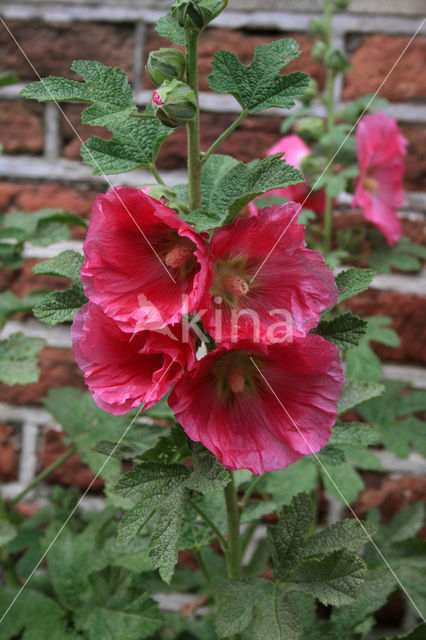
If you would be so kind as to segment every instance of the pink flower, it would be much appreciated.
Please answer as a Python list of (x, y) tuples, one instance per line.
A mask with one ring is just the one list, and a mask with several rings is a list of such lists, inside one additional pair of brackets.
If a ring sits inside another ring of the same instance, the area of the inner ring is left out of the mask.
[(214, 274), (212, 285), (201, 302), (200, 313), (203, 325), (216, 341), (228, 343), (243, 339), (250, 339), (255, 342), (264, 341), (269, 343), (291, 339), (293, 335), (305, 335), (317, 325), (322, 311), (335, 303), (338, 293), (333, 275), (320, 253), (306, 248), (304, 226), (297, 223), (300, 207), (291, 202), (284, 205), (261, 209), (256, 217), (238, 218), (232, 223), (214, 233), (210, 246)]
[(211, 352), (186, 373), (176, 385), (169, 398), (169, 404), (176, 414), (176, 418), (192, 440), (201, 442), (229, 469), (247, 469), (257, 474), (282, 469), (304, 456), (320, 450), (328, 441), (331, 429), (336, 419), (336, 405), (344, 380), (337, 347), (316, 335), (310, 335), (305, 338), (296, 338), (292, 344), (256, 345), (245, 342), (239, 343), (232, 348), (224, 347)]
[(84, 246), (86, 259), (81, 271), (87, 297), (100, 306), (107, 315), (115, 320), (123, 331), (132, 332), (147, 329), (156, 329), (178, 322), (185, 313), (192, 313), (211, 281), (211, 270), (206, 243), (188, 224), (181, 220), (173, 210), (135, 188), (119, 187), (106, 194), (97, 197)]
[(97, 305), (90, 302), (84, 305), (75, 316), (71, 331), (74, 352), (77, 363), (84, 373), (85, 381), (97, 405), (104, 410), (116, 415), (123, 414), (145, 402), (144, 409), (153, 405), (163, 396), (180, 377), (186, 365), (192, 367), (195, 362), (194, 344), (192, 338), (186, 344), (179, 341), (177, 328), (168, 327), (166, 332), (142, 331), (132, 336), (121, 331), (113, 320), (107, 317)]
[(403, 156), (406, 152), (407, 141), (401, 133), (395, 120), (386, 114), (380, 112), (373, 115), (369, 114), (362, 117), (357, 127), (356, 135), (358, 159), (360, 167), (360, 173), (352, 203), (353, 207), (358, 206), (362, 208), (365, 218), (378, 227), (385, 237), (388, 244), (392, 245), (399, 241), (402, 235), (402, 226), (394, 211), (402, 205), (404, 197), (403, 186), (404, 167)]
[[(276, 189), (269, 192), (264, 196), (273, 195), (286, 198), (291, 201), (301, 204), (305, 207), (320, 213), (324, 212), (325, 206), (325, 197), (324, 190), (315, 191), (307, 198), (308, 194), (311, 190), (308, 183), (304, 182), (281, 189)], [(281, 152), (285, 154), (283, 158), (288, 164), (300, 170), (303, 159), (311, 153), (310, 147), (297, 135), (289, 135), (283, 137), (272, 147), (267, 152), (268, 156)], [(258, 210), (255, 204), (256, 200), (248, 204), (250, 215), (257, 215)]]

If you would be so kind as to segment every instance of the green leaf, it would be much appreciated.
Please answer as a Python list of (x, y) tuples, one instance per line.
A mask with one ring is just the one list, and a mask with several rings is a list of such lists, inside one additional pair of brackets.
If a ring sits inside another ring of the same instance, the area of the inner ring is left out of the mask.
[(30, 338), (20, 333), (16, 333), (11, 335), (8, 339), (0, 341), (0, 381), (8, 385), (13, 385), (18, 384), (23, 385), (37, 382), (39, 378), (38, 354), (45, 345), (45, 340), (38, 338)]
[(351, 519), (345, 519), (331, 526), (309, 538), (304, 545), (303, 552), (305, 556), (318, 555), (324, 554), (344, 548), (350, 551), (358, 552), (375, 534), (377, 530), (376, 526), (370, 522), (364, 522)]
[[(52, 599), (33, 589), (29, 588), (22, 591), (16, 599), (11, 610), (5, 617), (0, 627), (0, 640), (9, 640), (15, 637), (20, 637), (21, 632), (25, 630), (24, 640), (44, 640), (48, 638), (52, 640), (68, 640), (66, 629), (65, 611)], [(18, 590), (3, 587), (0, 591), (0, 618), (18, 594)]]
[(72, 321), (76, 313), (87, 300), (84, 293), (82, 283), (74, 284), (71, 288), (61, 291), (55, 291), (46, 295), (42, 301), (35, 307), (33, 311), (36, 318), (50, 327), (63, 322)]
[[(110, 131), (114, 134), (112, 140), (106, 140), (97, 136), (90, 137), (81, 148), (81, 154), (84, 161), (94, 168), (93, 175), (114, 174), (131, 171), (137, 168), (152, 166), (155, 160), (161, 145), (174, 130), (165, 126), (156, 118), (151, 119), (129, 118), (130, 119), (109, 126)], [(153, 108), (147, 108), (145, 112), (150, 113)]]
[(53, 258), (44, 261), (36, 264), (31, 271), (37, 275), (48, 275), (66, 278), (77, 284), (80, 282), (80, 272), (84, 259), (84, 255), (72, 250), (67, 250), (62, 252)]
[(19, 79), (15, 73), (16, 72), (10, 71), (3, 71), (1, 72), (0, 73), (0, 87), (2, 87), (19, 82)]
[(406, 634), (398, 636), (394, 636), (393, 638), (383, 638), (380, 640), (423, 640), (426, 636), (426, 623), (422, 623), (416, 627)]
[(366, 331), (367, 325), (367, 321), (362, 319), (355, 315), (349, 312), (345, 312), (329, 321), (321, 320), (316, 328), (312, 332), (320, 335), (336, 345), (341, 349), (346, 350), (357, 345)]
[(307, 494), (302, 493), (293, 498), (291, 505), (283, 507), (279, 515), (279, 520), (277, 525), (268, 529), (268, 540), (271, 547), (272, 555), (275, 566), (275, 574), (277, 579), (284, 580), (287, 578), (290, 571), (303, 555), (303, 549), (305, 544), (305, 540), (311, 525), (314, 515), (312, 502)]
[(209, 454), (203, 454), (195, 450), (193, 453), (193, 459), (194, 473), (188, 479), (186, 484), (187, 488), (206, 494), (213, 493), (223, 490), (230, 482), (230, 478), (229, 474), (219, 462), (216, 458)]
[(255, 606), (258, 601), (262, 588), (267, 582), (267, 580), (246, 578), (239, 578), (241, 579), (227, 581), (220, 586), (219, 595), (218, 610), (215, 622), (215, 626), (219, 637), (228, 637), (240, 633), (246, 629), (253, 619)]
[(39, 246), (47, 246), (50, 244), (68, 239), (71, 235), (66, 225), (72, 225), (81, 226), (87, 228), (87, 221), (72, 212), (58, 209), (45, 208), (34, 212), (17, 211), (6, 214), (1, 218), (1, 223), (3, 227), (3, 235), (5, 234), (18, 239), (20, 243), (27, 241)]
[(216, 212), (211, 213), (207, 211), (201, 209), (197, 209), (191, 211), (189, 215), (181, 216), (184, 220), (193, 226), (198, 233), (202, 233), (221, 226), (222, 224), (223, 216)]
[(339, 295), (337, 302), (338, 305), (345, 300), (358, 294), (366, 290), (376, 275), (375, 271), (371, 269), (363, 269), (349, 268), (339, 273), (336, 278), (336, 283), (338, 287)]
[(139, 457), (141, 461), (146, 462), (177, 463), (189, 458), (191, 454), (188, 443), (188, 439), (182, 428), (177, 424), (159, 438), (154, 447), (147, 450)]
[(338, 550), (322, 558), (311, 558), (298, 565), (291, 575), (293, 588), (314, 596), (324, 604), (339, 606), (352, 603), (356, 598), (357, 592), (363, 581), (367, 569), (365, 564), (359, 556), (345, 550)]
[(4, 546), (16, 537), (17, 533), (16, 527), (12, 525), (12, 524), (5, 520), (0, 520), (0, 548)]
[[(221, 224), (231, 222), (240, 210), (255, 197), (276, 188), (281, 188), (304, 181), (300, 172), (285, 163), (281, 158), (283, 154), (279, 153), (262, 160), (255, 160), (247, 164), (228, 160), (228, 156), (212, 156), (206, 163), (203, 170), (203, 181), (204, 185), (203, 200), (203, 210), (210, 212), (215, 212), (215, 217), (220, 216)], [(220, 170), (219, 177), (214, 175), (220, 161), (220, 158), (223, 163), (223, 170)]]
[(380, 438), (376, 431), (371, 428), (368, 424), (362, 423), (349, 423), (337, 422), (332, 429), (332, 434), (328, 444), (335, 445), (365, 446), (377, 444), (380, 440)]
[(345, 189), (346, 185), (346, 180), (345, 176), (341, 173), (339, 173), (330, 177), (326, 185), (326, 193), (333, 199), (337, 198), (340, 194)]
[(347, 462), (337, 465), (324, 465), (321, 468), (321, 475), (326, 491), (340, 502), (346, 504), (350, 504), (357, 498), (359, 493), (364, 489), (364, 484), (360, 474), (351, 466)]
[(181, 530), (185, 496), (183, 489), (173, 492), (173, 496), (168, 499), (158, 511), (154, 529), (150, 541), (150, 559), (154, 568), (158, 568), (161, 577), (166, 583), (170, 584), (178, 560), (179, 542)]
[(373, 316), (365, 318), (368, 322), (366, 333), (361, 339), (357, 348), (353, 349), (348, 353), (346, 358), (347, 364), (346, 372), (348, 377), (367, 382), (376, 380), (380, 377), (382, 370), (382, 366), (380, 360), (373, 351), (370, 345), (370, 341), (378, 342), (390, 346), (398, 346), (400, 342), (397, 333), (388, 327), (392, 322), (392, 319), (382, 316)]
[(292, 73), (286, 76), (280, 75), (279, 71), (287, 64), (300, 55), (297, 42), (290, 39), (283, 39), (267, 44), (260, 45), (255, 48), (254, 58), (251, 64), (246, 67), (240, 62), (235, 54), (221, 50), (214, 55), (212, 63), (212, 72), (208, 77), (208, 81), (211, 88), (218, 93), (230, 93), (249, 114), (272, 107), (291, 108), (295, 103), (295, 99), (303, 95), (309, 83), (309, 78), (306, 74), (299, 72)]
[(185, 33), (183, 28), (176, 22), (172, 16), (168, 13), (160, 18), (157, 22), (155, 29), (160, 36), (168, 39), (174, 44), (180, 46), (185, 46)]
[(129, 572), (113, 568), (109, 568), (93, 575), (91, 579), (92, 587), (91, 596), (75, 613), (75, 624), (78, 629), (83, 631), (89, 640), (116, 640), (122, 638), (128, 640), (139, 640), (150, 637), (163, 625), (163, 617), (156, 603), (149, 597), (148, 593), (131, 587)]
[(4, 325), (6, 321), (16, 313), (23, 312), (28, 312), (32, 311), (33, 307), (37, 305), (46, 297), (47, 291), (42, 291), (34, 291), (22, 298), (17, 297), (10, 291), (6, 291), (0, 294), (0, 328)]
[(276, 503), (281, 505), (290, 503), (293, 497), (302, 492), (310, 493), (316, 487), (318, 479), (318, 473), (317, 468), (312, 456), (305, 456), (300, 460), (283, 470), (266, 473), (262, 478), (260, 486), (265, 492), (272, 494)]
[(126, 119), (133, 113), (137, 113), (137, 108), (134, 102), (131, 88), (126, 74), (121, 68), (112, 68), (95, 61), (84, 61), (80, 60), (73, 62), (71, 69), (83, 78), (83, 83), (56, 77), (50, 77), (28, 85), (21, 93), (24, 97), (35, 99), (40, 102), (53, 101), (73, 101), (94, 103), (82, 113), (82, 123), (94, 126), (110, 126)]
[(391, 247), (389, 247), (381, 236), (373, 232), (372, 236), (376, 245), (374, 252), (370, 254), (370, 263), (372, 267), (381, 273), (390, 273), (393, 266), (403, 271), (418, 271), (421, 267), (421, 263), (418, 259), (426, 260), (426, 248), (412, 243), (406, 238), (403, 237), (398, 243)]
[(339, 415), (343, 414), (365, 402), (382, 394), (384, 390), (384, 386), (381, 384), (373, 382), (364, 383), (357, 380), (348, 379), (345, 383), (338, 403), (338, 411)]

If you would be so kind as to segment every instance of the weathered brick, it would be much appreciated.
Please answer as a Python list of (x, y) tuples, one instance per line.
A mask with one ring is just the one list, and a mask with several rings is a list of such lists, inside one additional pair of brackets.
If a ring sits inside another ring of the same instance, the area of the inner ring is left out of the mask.
[[(79, 456), (75, 454), (49, 476), (47, 480), (48, 483), (58, 483), (67, 486), (71, 486), (86, 490), (94, 478), (94, 475), (88, 467), (82, 463)], [(53, 463), (70, 448), (63, 444), (64, 433), (49, 429), (44, 433), (44, 443), (39, 455), (40, 470), (44, 469)], [(96, 478), (91, 488), (92, 492), (99, 491), (103, 488), (104, 484), (100, 478)]]
[[(77, 78), (70, 68), (73, 61), (83, 59), (97, 60), (109, 66), (120, 66), (130, 73), (133, 59), (133, 26), (124, 24), (84, 23), (48, 23), (36, 20), (26, 21), (8, 21), (9, 28), (40, 76), (56, 75)], [(15, 44), (6, 29), (0, 29), (0, 48), (2, 52), (0, 70), (13, 69), (21, 80), (37, 80), (33, 70)]]
[(0, 423), (0, 481), (5, 482), (17, 481), (19, 464), (19, 453), (12, 440), (15, 433), (14, 427), (8, 424)]
[(43, 149), (43, 109), (42, 105), (13, 100), (13, 101), (0, 101), (0, 141), (3, 146), (5, 151), (9, 153), (21, 153), (19, 152), (41, 153)]
[(407, 189), (417, 191), (426, 191), (426, 129), (424, 125), (403, 125), (401, 128), (409, 143), (405, 160), (406, 173), (404, 182)]
[(85, 388), (82, 374), (75, 362), (73, 353), (71, 349), (57, 349), (50, 347), (45, 347), (40, 353), (40, 363), (41, 373), (39, 382), (33, 384), (8, 386), (0, 382), (0, 401), (7, 402), (19, 405), (40, 405), (43, 398), (51, 387), (72, 386), (77, 386), (81, 388)]
[[(409, 36), (375, 34), (364, 37), (359, 45), (351, 56), (352, 70), (346, 74), (343, 96), (346, 101), (368, 93), (374, 93), (389, 72), (409, 41)], [(401, 101), (426, 97), (426, 84), (424, 72), (424, 67), (426, 55), (426, 39), (418, 36), (410, 45), (380, 90), (380, 95), (392, 101)]]
[(81, 160), (80, 150), (82, 145), (79, 136), (83, 142), (92, 136), (96, 135), (109, 140), (113, 136), (106, 128), (98, 127), (93, 127), (81, 124), (81, 112), (88, 106), (72, 105), (68, 105), (64, 107), (64, 112), (66, 116), (62, 120), (62, 133), (64, 144), (63, 153), (66, 158), (74, 160)]
[(373, 315), (387, 316), (393, 319), (391, 327), (399, 334), (401, 343), (399, 347), (389, 347), (379, 344), (374, 345), (374, 349), (381, 359), (389, 361), (426, 363), (426, 326), (424, 320), (426, 316), (426, 298), (417, 295), (386, 291), (379, 291), (371, 289), (345, 302), (345, 306), (362, 317)]
[[(267, 150), (280, 138), (280, 128), (281, 120), (278, 118), (255, 116), (246, 119), (217, 149), (217, 153), (233, 155), (240, 160), (247, 162), (257, 158), (265, 157)], [(166, 142), (161, 149), (158, 159), (158, 166), (165, 169), (182, 168), (186, 165), (186, 132), (184, 128), (178, 128)], [(201, 140), (201, 147), (204, 152), (234, 120), (236, 116), (210, 113), (202, 113), (200, 126)]]
[[(255, 46), (287, 37), (294, 38), (299, 44), (302, 55), (283, 69), (285, 73), (298, 70), (303, 71), (316, 78), (322, 87), (324, 83), (324, 69), (311, 58), (310, 53), (313, 41), (309, 36), (300, 33), (274, 34), (262, 32), (261, 33), (242, 31), (234, 31), (226, 29), (210, 29), (203, 33), (199, 46), (199, 66), (200, 86), (201, 90), (208, 90), (207, 76), (211, 71), (211, 60), (214, 54), (221, 48), (236, 53), (241, 61), (246, 65), (252, 61)], [(148, 34), (145, 54), (148, 55), (151, 50), (155, 50), (169, 45), (168, 41), (157, 34), (154, 29), (150, 28)], [(152, 87), (153, 85), (145, 74), (146, 87)]]

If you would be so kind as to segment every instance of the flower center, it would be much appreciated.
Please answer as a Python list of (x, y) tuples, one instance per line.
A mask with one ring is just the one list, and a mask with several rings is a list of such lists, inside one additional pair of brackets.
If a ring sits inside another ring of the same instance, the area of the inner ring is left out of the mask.
[(236, 274), (232, 274), (225, 278), (223, 282), (224, 287), (229, 291), (239, 297), (246, 296), (249, 291), (249, 287), (245, 279), (241, 276)]
[(230, 390), (235, 393), (239, 393), (243, 392), (245, 384), (245, 378), (239, 367), (233, 366), (229, 371), (227, 375), (227, 380)]
[(226, 305), (230, 307), (239, 307), (240, 303), (239, 300), (249, 294), (251, 288), (249, 284), (251, 272), (251, 269), (245, 257), (234, 257), (228, 256), (214, 262), (214, 271), (213, 282), (211, 290), (212, 297), (219, 296)]
[(363, 188), (367, 191), (369, 191), (373, 193), (377, 193), (379, 186), (379, 184), (377, 180), (371, 176), (366, 176), (363, 181)]
[(186, 263), (187, 261), (193, 254), (191, 247), (185, 244), (179, 243), (167, 252), (165, 259), (165, 264), (169, 267), (176, 268), (180, 267)]

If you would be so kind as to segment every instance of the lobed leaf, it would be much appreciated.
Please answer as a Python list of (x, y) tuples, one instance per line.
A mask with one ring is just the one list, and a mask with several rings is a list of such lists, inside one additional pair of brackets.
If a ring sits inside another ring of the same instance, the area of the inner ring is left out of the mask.
[(39, 378), (38, 354), (45, 345), (45, 341), (40, 338), (35, 338), (27, 337), (21, 333), (16, 333), (11, 335), (8, 339), (0, 341), (0, 381), (8, 385), (13, 385), (18, 384), (23, 385), (37, 382)]
[(85, 257), (81, 254), (72, 250), (66, 250), (52, 258), (39, 263), (33, 266), (32, 271), (37, 275), (48, 275), (66, 278), (77, 284), (80, 282), (80, 271)]
[(339, 273), (336, 278), (336, 283), (338, 287), (339, 295), (337, 302), (338, 305), (345, 300), (358, 294), (366, 290), (376, 275), (375, 271), (371, 269), (363, 269), (349, 268)]
[(40, 303), (35, 307), (33, 311), (36, 318), (48, 325), (51, 326), (64, 322), (72, 321), (76, 313), (87, 300), (84, 293), (82, 283), (75, 284), (70, 288), (63, 291), (55, 291), (46, 295)]
[(312, 332), (320, 335), (329, 341), (337, 345), (340, 349), (345, 350), (349, 349), (353, 346), (358, 345), (360, 340), (365, 333), (367, 328), (367, 321), (349, 312), (345, 312), (329, 321), (325, 320), (321, 320), (316, 328)]

